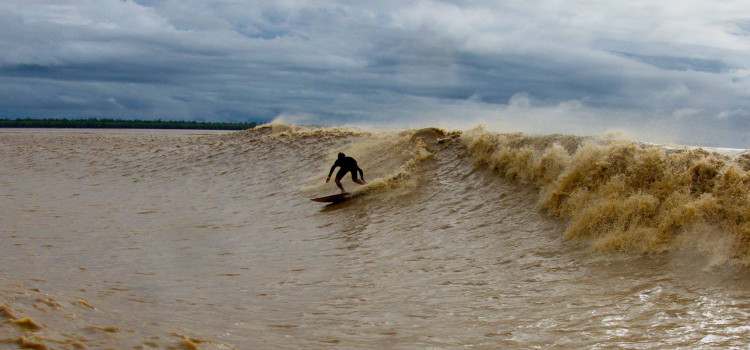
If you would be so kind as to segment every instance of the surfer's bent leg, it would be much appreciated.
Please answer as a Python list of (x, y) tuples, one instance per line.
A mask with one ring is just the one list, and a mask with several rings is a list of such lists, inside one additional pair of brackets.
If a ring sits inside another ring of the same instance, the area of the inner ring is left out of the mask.
[(362, 185), (366, 183), (364, 181), (357, 178), (357, 171), (353, 170), (351, 173), (352, 181), (356, 183)]
[(345, 175), (348, 171), (343, 168), (341, 168), (337, 173), (336, 175), (335, 182), (337, 186), (341, 189), (342, 193), (346, 193), (345, 189), (344, 189), (342, 183), (341, 185), (341, 180)]

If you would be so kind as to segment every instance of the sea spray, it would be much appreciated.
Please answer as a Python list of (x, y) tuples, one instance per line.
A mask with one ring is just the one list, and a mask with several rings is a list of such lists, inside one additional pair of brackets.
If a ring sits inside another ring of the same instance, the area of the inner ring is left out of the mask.
[[(388, 198), (407, 194), (419, 184), (415, 176), (423, 162), (431, 157), (435, 151), (443, 147), (446, 140), (458, 138), (459, 132), (450, 133), (438, 128), (399, 130), (360, 129), (348, 128), (324, 128), (276, 125), (260, 127), (226, 136), (227, 139), (257, 143), (275, 143), (282, 141), (292, 147), (308, 142), (316, 146), (317, 151), (325, 153), (326, 162), (320, 162), (320, 169), (317, 176), (311, 178), (301, 186), (300, 190), (310, 196), (318, 196), (330, 192), (330, 184), (326, 185), (324, 180), (338, 153), (342, 152), (355, 158), (363, 170), (367, 185), (354, 187), (354, 192), (381, 193), (380, 198)], [(346, 183), (347, 176), (343, 179), (345, 188), (352, 190)]]
[(390, 196), (407, 194), (417, 186), (418, 182), (414, 175), (424, 161), (432, 156), (439, 144), (448, 134), (444, 130), (432, 128), (417, 130), (409, 130), (397, 132), (383, 132), (372, 138), (355, 142), (344, 148), (346, 154), (355, 156), (368, 171), (365, 175), (369, 182), (358, 191), (377, 192)]
[[(661, 252), (688, 245), (698, 248), (706, 245), (705, 239), (715, 240), (724, 247), (730, 241), (729, 248), (714, 250), (725, 255), (718, 260), (747, 263), (750, 256), (750, 177), (747, 171), (747, 154), (735, 158), (699, 149), (672, 149), (633, 142), (557, 135), (537, 136), (492, 133), (480, 127), (462, 133), (461, 139), (477, 162), (489, 164), (503, 176), (536, 186), (540, 192), (540, 203), (550, 214), (567, 220), (565, 236), (571, 238), (589, 238), (597, 251), (638, 251), (646, 253)], [(690, 238), (675, 239), (690, 230)], [(721, 232), (719, 240), (716, 231)]]

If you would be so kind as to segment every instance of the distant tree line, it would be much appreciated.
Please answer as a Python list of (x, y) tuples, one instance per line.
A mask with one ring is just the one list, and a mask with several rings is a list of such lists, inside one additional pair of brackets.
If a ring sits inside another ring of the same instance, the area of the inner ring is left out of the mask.
[(256, 122), (240, 123), (208, 122), (182, 121), (140, 120), (96, 119), (98, 118), (80, 119), (27, 119), (0, 119), (0, 128), (102, 128), (125, 129), (189, 129), (212, 130), (241, 130), (253, 128), (258, 124)]

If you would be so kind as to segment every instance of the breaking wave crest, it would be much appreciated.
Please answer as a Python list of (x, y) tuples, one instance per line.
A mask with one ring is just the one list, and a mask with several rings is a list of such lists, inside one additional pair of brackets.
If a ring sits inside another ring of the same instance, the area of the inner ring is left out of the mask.
[(540, 203), (549, 213), (566, 221), (565, 237), (591, 239), (597, 251), (636, 251), (654, 253), (680, 248), (691, 247), (715, 255), (716, 262), (750, 263), (750, 155), (732, 157), (699, 149), (674, 149), (628, 141), (614, 141), (563, 135), (533, 136), (518, 134), (497, 134), (478, 127), (462, 134), (462, 142), (477, 162), (491, 166), (503, 176), (534, 185), (540, 192)]
[(418, 185), (415, 175), (423, 162), (431, 157), (446, 141), (457, 137), (458, 133), (449, 133), (437, 128), (399, 131), (373, 130), (354, 133), (349, 129), (318, 129), (300, 128), (270, 137), (289, 137), (295, 139), (304, 138), (312, 133), (318, 136), (320, 140), (336, 139), (340, 142), (328, 143), (316, 150), (310, 152), (326, 152), (326, 160), (321, 166), (317, 176), (311, 179), (301, 190), (309, 195), (322, 195), (330, 190), (330, 186), (325, 186), (324, 180), (339, 151), (354, 156), (362, 167), (366, 167), (365, 178), (368, 184), (356, 188), (355, 193), (378, 193), (386, 198), (407, 194)]
[[(303, 185), (303, 191), (311, 196), (330, 194), (331, 188), (325, 185), (325, 176), (339, 151), (354, 156), (364, 168), (368, 184), (360, 187), (345, 183), (346, 188), (359, 192), (375, 192), (385, 199), (407, 194), (419, 184), (419, 173), (425, 170), (425, 162), (438, 152), (450, 147), (472, 158), (479, 165), (487, 164), (503, 177), (534, 186), (539, 191), (539, 205), (551, 215), (563, 219), (565, 226), (564, 234), (566, 238), (590, 241), (594, 250), (601, 252), (627, 251), (646, 253), (657, 253), (680, 249), (696, 250), (711, 255), (715, 263), (750, 263), (750, 154), (731, 156), (698, 148), (672, 148), (626, 140), (615, 140), (569, 135), (532, 136), (519, 133), (495, 133), (480, 127), (461, 132), (430, 128), (415, 130), (370, 130), (347, 128), (315, 128), (284, 125), (272, 125), (226, 136), (246, 142), (260, 142), (297, 144), (302, 152), (325, 153), (318, 174)], [(501, 189), (484, 188), (490, 192)]]

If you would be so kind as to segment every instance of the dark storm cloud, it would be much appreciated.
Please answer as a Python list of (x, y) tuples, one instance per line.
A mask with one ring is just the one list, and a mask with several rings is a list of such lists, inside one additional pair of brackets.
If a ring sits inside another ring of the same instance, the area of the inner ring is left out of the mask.
[(67, 81), (94, 81), (151, 84), (165, 84), (176, 83), (180, 75), (185, 75), (189, 73), (183, 68), (172, 67), (168, 65), (158, 66), (151, 64), (129, 63), (114, 64), (100, 62), (96, 63), (78, 63), (62, 65), (19, 64), (0, 67), (0, 76), (45, 79)]
[(0, 3), (0, 117), (104, 117), (215, 120), (270, 120), (281, 115), (290, 121), (324, 124), (419, 125), (481, 122), (529, 132), (597, 133), (614, 127), (638, 130), (666, 130), (665, 137), (683, 141), (721, 142), (745, 148), (750, 141), (746, 127), (750, 102), (750, 47), (747, 43), (748, 6), (741, 3), (690, 2), (677, 8), (650, 2), (602, 3), (540, 1), (511, 3), (452, 1), (399, 2), (303, 1), (119, 1), (16, 1)]

